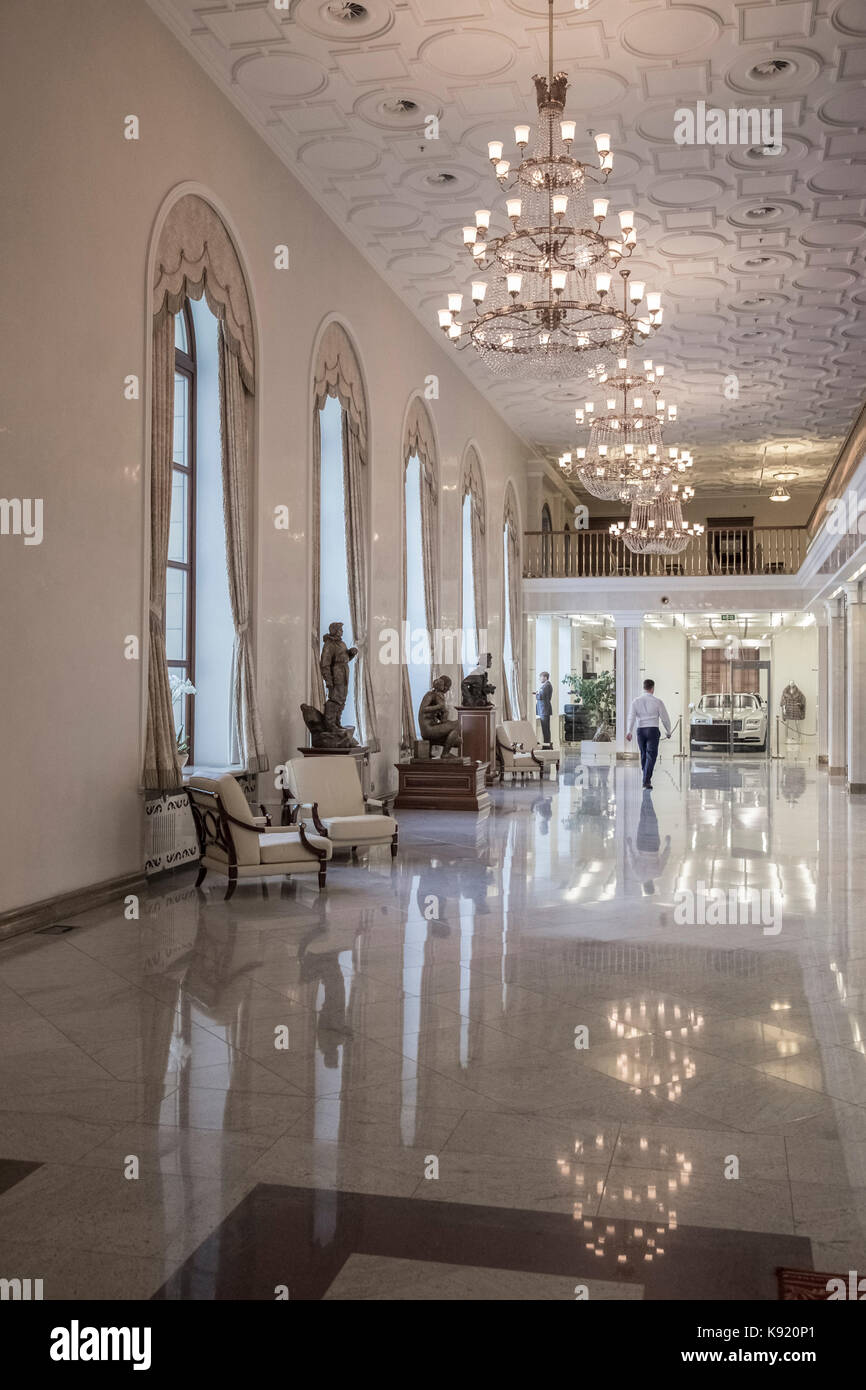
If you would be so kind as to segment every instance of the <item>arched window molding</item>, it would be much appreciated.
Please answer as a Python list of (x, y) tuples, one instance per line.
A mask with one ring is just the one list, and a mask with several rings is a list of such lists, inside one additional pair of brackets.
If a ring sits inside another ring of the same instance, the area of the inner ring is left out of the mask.
[[(430, 681), (439, 675), (435, 637), (438, 623), (440, 592), (438, 477), (438, 459), (432, 420), (421, 398), (415, 395), (410, 402), (405, 420), (402, 453), (403, 500), (402, 557), (403, 593), (403, 618), (407, 618), (408, 587), (406, 486), (408, 465), (414, 456), (419, 460), (421, 549), (426, 629), (430, 645)], [(403, 742), (413, 747), (417, 734), (416, 718), (408, 663), (412, 657), (411, 634), (410, 645), (401, 667), (401, 685)]]
[(344, 326), (334, 319), (325, 328), (318, 343), (313, 370), (313, 573), (311, 638), (312, 648), (312, 702), (322, 709), (324, 696), (319, 660), (324, 615), (320, 611), (321, 548), (320, 543), (321, 436), (320, 414), (329, 396), (338, 400), (342, 408), (342, 437), (346, 551), (350, 618), (354, 643), (359, 652), (352, 665), (355, 709), (361, 740), (372, 751), (379, 751), (368, 630), (368, 608), (369, 532), (367, 520), (369, 422), (366, 393), (359, 358)]
[[(473, 588), (475, 612), (475, 624), (476, 640), (479, 657), (486, 640), (487, 614), (486, 518), (486, 504), (483, 478), (479, 456), (474, 446), (470, 445), (467, 449), (464, 459), (461, 493), (461, 513), (469, 497)], [(462, 621), (465, 629), (467, 620), (464, 613)]]
[(219, 357), (220, 421), (227, 574), (235, 637), (232, 667), (231, 714), (234, 734), (232, 759), (254, 773), (269, 766), (258, 711), (252, 650), (249, 560), (252, 412), (252, 397), (255, 387), (254, 335), (251, 305), (245, 278), (235, 246), (219, 214), (203, 197), (187, 192), (171, 206), (162, 225), (154, 257), (151, 309), (153, 317), (151, 419), (149, 632), (148, 686), (143, 784), (148, 789), (175, 790), (181, 783), (181, 769), (176, 748), (165, 641), (166, 577), (170, 521), (174, 417), (175, 316), (188, 300), (204, 297), (220, 324)]
[[(503, 513), (504, 596), (503, 612), (508, 626), (509, 642), (503, 641), (504, 697), (506, 717), (516, 719), (523, 718), (522, 659), (522, 574), (521, 531), (517, 500), (511, 481), (506, 486)], [(510, 662), (505, 654), (510, 645)]]

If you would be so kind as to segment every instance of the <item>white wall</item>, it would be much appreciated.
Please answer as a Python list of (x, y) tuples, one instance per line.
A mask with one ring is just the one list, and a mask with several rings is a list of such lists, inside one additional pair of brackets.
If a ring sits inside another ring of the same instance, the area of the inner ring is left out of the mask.
[[(645, 624), (643, 628), (643, 642), (642, 679), (650, 678), (656, 681), (655, 694), (665, 703), (673, 728), (677, 719), (687, 713), (689, 700), (687, 673), (686, 637), (682, 628), (678, 626), (656, 628)], [(686, 717), (684, 738), (687, 746), (687, 732), (688, 720)], [(678, 733), (675, 737), (678, 744)]]
[[(6, 321), (0, 371), (6, 391), (0, 440), (3, 495), (44, 498), (45, 538), (39, 547), (5, 536), (0, 544), (4, 743), (4, 867), (0, 911), (140, 869), (142, 861), (141, 741), (142, 663), (124, 660), (124, 636), (144, 632), (144, 399), (124, 400), (123, 377), (134, 372), (145, 386), (146, 260), (154, 219), (171, 189), (191, 179), (209, 190), (236, 237), (248, 277), (258, 326), (257, 435), (253, 593), (260, 702), (272, 766), (305, 741), (298, 706), (307, 697), (309, 608), (310, 373), (314, 338), (325, 315), (336, 311), (353, 335), (367, 379), (371, 422), (371, 649), (378, 650), (377, 629), (400, 624), (401, 431), (407, 400), (432, 372), (440, 378), (440, 398), (430, 404), (440, 445), (443, 625), (459, 622), (459, 479), (465, 445), (473, 438), (483, 464), (488, 508), (488, 632), (496, 662), (501, 648), (502, 508), (509, 476), (524, 508), (524, 447), (472, 387), (449, 355), (390, 291), (145, 5), (128, 0), (6, 0), (0, 15), (5, 178), (2, 214)], [(382, 751), (371, 770), (376, 788), (394, 785), (400, 726), (399, 669), (379, 666), (375, 678)], [(290, 246), (291, 270), (275, 271), (272, 251), (279, 242)], [(129, 112), (140, 117), (141, 139), (125, 141), (122, 122)], [(273, 509), (288, 503), (292, 521), (289, 532), (274, 529)]]
[(774, 633), (770, 652), (772, 685), (771, 734), (775, 752), (775, 716), (779, 713), (782, 691), (792, 679), (806, 697), (805, 718), (801, 721), (799, 740), (782, 725), (779, 731), (779, 746), (782, 753), (790, 736), (792, 747), (801, 746), (804, 753), (815, 754), (817, 750), (818, 650), (818, 630), (816, 625), (806, 627), (792, 626), (778, 630)]

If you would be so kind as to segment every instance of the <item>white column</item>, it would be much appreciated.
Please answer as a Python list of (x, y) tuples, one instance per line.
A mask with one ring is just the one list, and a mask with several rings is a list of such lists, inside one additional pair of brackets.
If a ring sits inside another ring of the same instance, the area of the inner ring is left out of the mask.
[(819, 765), (828, 765), (829, 695), (829, 668), (828, 619), (822, 605), (815, 612), (818, 641), (818, 682), (817, 721), (818, 739), (817, 760)]
[(829, 770), (832, 775), (845, 775), (847, 760), (846, 735), (846, 657), (845, 616), (842, 598), (828, 602), (828, 663), (829, 685), (828, 718), (828, 748)]
[(863, 702), (866, 691), (866, 602), (861, 581), (846, 585), (847, 597), (847, 718), (846, 723), (848, 792), (858, 794), (866, 793), (866, 713)]
[(616, 615), (616, 758), (629, 759), (638, 757), (634, 737), (630, 745), (626, 740), (627, 715), (631, 702), (641, 691), (641, 630), (643, 613)]

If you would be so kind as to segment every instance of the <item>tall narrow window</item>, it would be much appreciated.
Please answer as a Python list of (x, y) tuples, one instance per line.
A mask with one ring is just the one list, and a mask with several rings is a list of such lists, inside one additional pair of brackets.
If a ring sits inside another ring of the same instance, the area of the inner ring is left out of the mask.
[[(343, 639), (349, 648), (353, 646), (346, 536), (346, 506), (343, 449), (344, 410), (337, 398), (328, 395), (320, 412), (320, 469), (319, 524), (320, 586), (320, 639), (332, 622), (343, 622)], [(356, 726), (355, 682), (350, 678), (347, 701), (340, 720), (344, 726)]]
[(462, 511), (462, 601), (463, 657), (464, 675), (472, 670), (478, 663), (477, 619), (475, 597), (472, 514), (473, 500), (470, 492), (464, 496)]
[(172, 496), (166, 581), (166, 648), (178, 748), (199, 765), (223, 767), (232, 763), (230, 728), (232, 664), (234, 633), (228, 587), (223, 500), (219, 392), (219, 324), (204, 300), (185, 303), (175, 317), (174, 427), (172, 467)]
[(195, 622), (195, 456), (196, 361), (194, 332), (188, 302), (175, 317), (174, 410), (171, 482), (171, 504), (166, 582), (166, 647), (175, 731), (178, 747), (189, 753), (191, 761), (194, 741)]
[(504, 591), (503, 616), (503, 661), (505, 677), (510, 699), (510, 709), (514, 718), (518, 717), (514, 712), (519, 708), (519, 700), (515, 686), (514, 657), (511, 606), (509, 600), (511, 584), (509, 546), (509, 531), (507, 523), (502, 532)]
[(405, 473), (406, 582), (405, 619), (408, 625), (409, 645), (409, 665), (408, 670), (412, 709), (416, 718), (421, 699), (430, 686), (431, 670), (430, 634), (428, 629), (424, 565), (424, 544), (422, 526), (422, 464), (417, 454), (413, 452), (407, 463)]

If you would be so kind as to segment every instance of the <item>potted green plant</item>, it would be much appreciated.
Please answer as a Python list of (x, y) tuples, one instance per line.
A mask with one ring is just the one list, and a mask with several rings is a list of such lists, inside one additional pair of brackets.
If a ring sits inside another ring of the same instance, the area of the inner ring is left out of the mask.
[(571, 672), (563, 678), (562, 684), (567, 687), (575, 702), (583, 706), (595, 730), (592, 742), (610, 742), (615, 730), (615, 678), (613, 672), (604, 672), (593, 678), (578, 676), (576, 672)]

